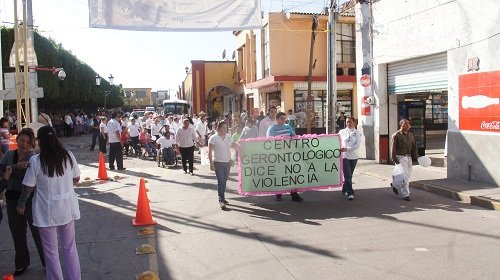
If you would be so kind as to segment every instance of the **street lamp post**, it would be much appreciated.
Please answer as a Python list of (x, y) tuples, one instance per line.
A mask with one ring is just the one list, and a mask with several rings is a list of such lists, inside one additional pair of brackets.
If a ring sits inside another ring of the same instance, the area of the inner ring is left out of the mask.
[[(110, 76), (108, 78), (110, 86), (110, 88), (109, 90), (105, 92), (104, 103), (104, 110), (106, 110), (106, 101), (107, 97), (112, 91), (113, 86), (114, 78), (112, 74), (110, 74)], [(99, 74), (98, 76), (97, 74), (96, 79), (96, 85), (99, 86), (100, 86), (101, 79), (102, 79)]]

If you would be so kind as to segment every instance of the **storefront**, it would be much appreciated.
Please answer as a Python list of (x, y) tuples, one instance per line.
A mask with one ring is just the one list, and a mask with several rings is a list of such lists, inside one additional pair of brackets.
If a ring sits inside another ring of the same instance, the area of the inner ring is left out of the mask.
[(398, 124), (400, 119), (405, 118), (409, 119), (412, 124), (412, 130), (415, 136), (419, 152), (422, 156), (428, 147), (428, 142), (433, 141), (439, 147), (444, 147), (445, 138), (448, 125), (448, 91), (447, 68), (447, 60), (446, 53), (439, 54), (428, 56), (388, 64), (388, 94), (393, 94), (397, 95), (397, 108)]
[[(326, 82), (316, 83), (316, 86), (311, 91), (314, 115), (311, 115), (314, 119), (312, 123), (312, 128), (318, 128), (325, 129), (326, 125), (327, 111), (327, 99)], [(344, 112), (345, 116), (353, 116), (353, 87), (352, 83), (337, 83), (337, 92), (336, 90), (337, 100), (336, 106), (337, 117), (340, 112)], [(300, 112), (304, 112), (305, 114), (307, 103), (307, 83), (295, 83), (294, 98), (294, 105), (295, 113)], [(305, 128), (305, 118), (302, 123), (299, 119), (299, 124), (301, 123)], [(323, 89), (316, 89), (322, 86), (323, 84)]]

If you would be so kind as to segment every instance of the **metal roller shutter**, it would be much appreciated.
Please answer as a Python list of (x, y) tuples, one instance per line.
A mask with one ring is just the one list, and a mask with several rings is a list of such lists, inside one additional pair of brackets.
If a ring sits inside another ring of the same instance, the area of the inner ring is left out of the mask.
[(388, 64), (388, 94), (401, 94), (415, 92), (448, 90), (447, 69), (447, 57), (446, 53), (432, 55), (398, 62)]

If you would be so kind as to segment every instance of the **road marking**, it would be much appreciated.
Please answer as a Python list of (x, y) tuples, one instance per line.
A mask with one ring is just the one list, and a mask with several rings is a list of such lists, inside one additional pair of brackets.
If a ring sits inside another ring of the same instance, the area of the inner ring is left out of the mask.
[(429, 251), (425, 248), (415, 248), (415, 251), (420, 252), (427, 252)]

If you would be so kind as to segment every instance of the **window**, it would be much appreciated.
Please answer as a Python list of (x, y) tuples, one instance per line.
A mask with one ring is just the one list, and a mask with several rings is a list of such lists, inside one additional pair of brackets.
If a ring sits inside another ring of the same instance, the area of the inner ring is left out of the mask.
[(269, 27), (267, 24), (264, 28), (263, 37), (264, 35), (263, 42), (263, 48), (264, 68), (264, 78), (269, 77), (270, 75), (270, 56), (269, 37)]
[(352, 24), (338, 23), (336, 26), (336, 57), (337, 63), (355, 63), (355, 38), (354, 25)]

